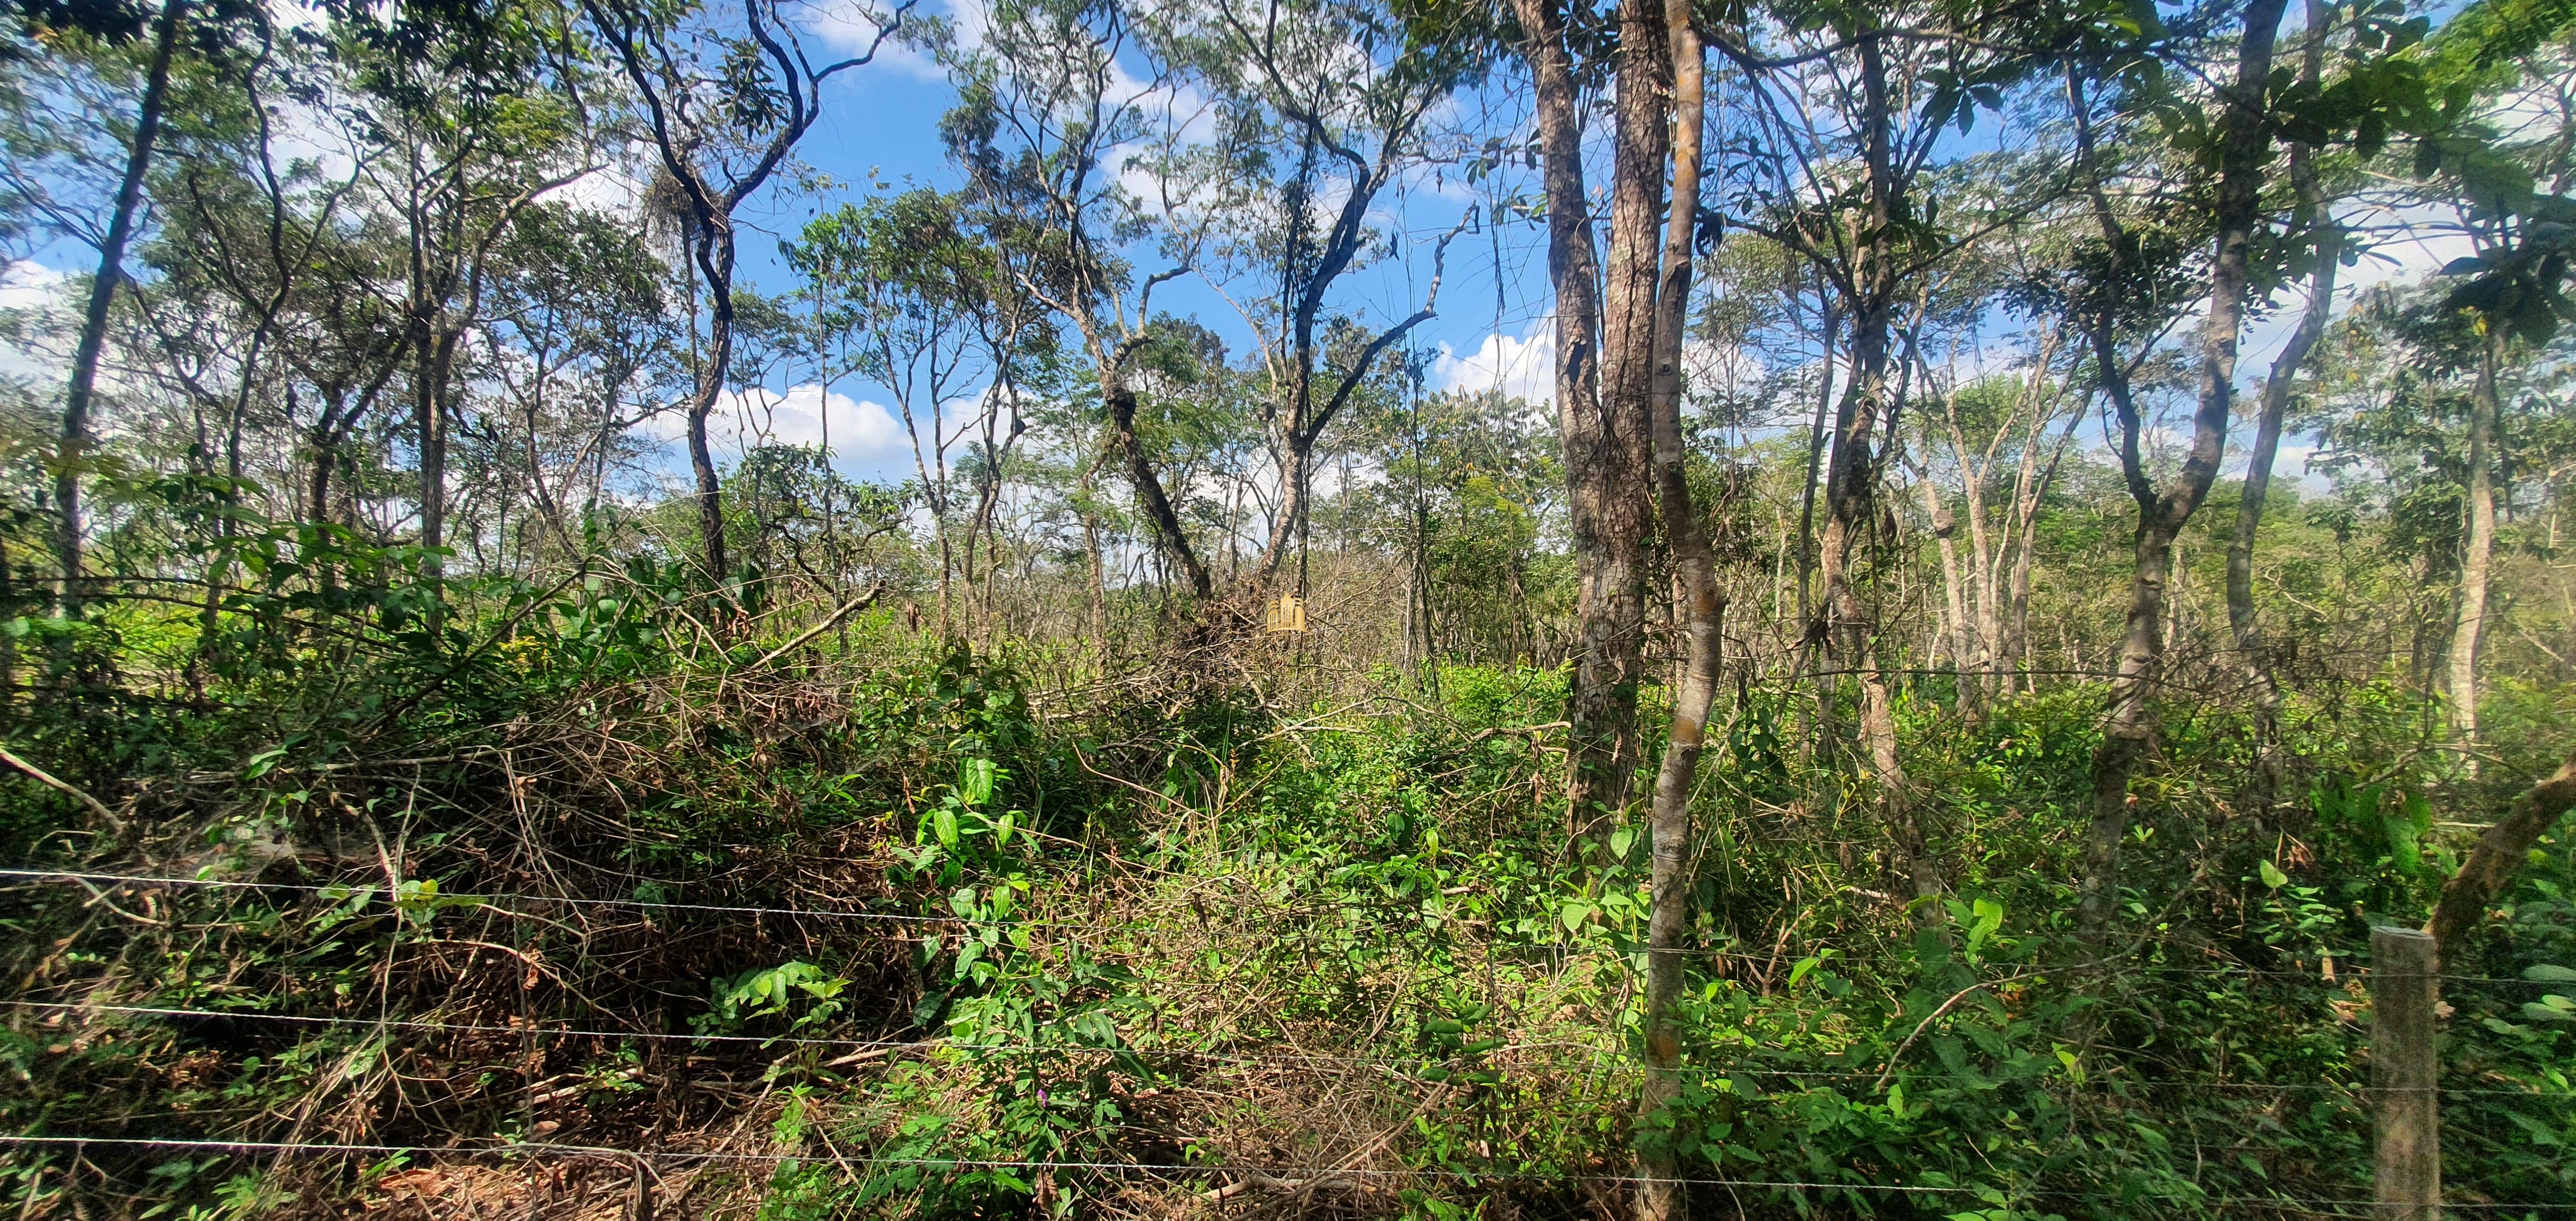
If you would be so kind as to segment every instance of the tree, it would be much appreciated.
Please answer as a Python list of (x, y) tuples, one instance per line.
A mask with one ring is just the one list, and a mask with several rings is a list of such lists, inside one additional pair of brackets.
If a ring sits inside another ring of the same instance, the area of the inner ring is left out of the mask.
[[(1254, 580), (1267, 586), (1292, 548), (1304, 546), (1315, 447), (1382, 355), (1435, 315), (1445, 251), (1467, 221), (1434, 245), (1433, 272), (1420, 307), (1377, 331), (1342, 370), (1322, 370), (1325, 309), (1342, 278), (1364, 266), (1374, 251), (1397, 252), (1369, 223), (1383, 193), (1435, 156), (1431, 113), (1483, 71), (1478, 41), (1443, 35), (1371, 0), (1309, 0), (1249, 9), (1237, 0), (1216, 0), (1202, 13), (1175, 6), (1157, 23), (1174, 59), (1185, 62), (1243, 128), (1227, 157), (1202, 160), (1202, 170), (1239, 184), (1252, 175), (1274, 173), (1272, 189), (1238, 195), (1235, 209), (1276, 264), (1253, 273), (1281, 284), (1274, 336), (1265, 329), (1263, 354), (1273, 393), (1260, 407), (1278, 457), (1277, 507)], [(1223, 189), (1211, 184), (1191, 184), (1192, 194)]]
[[(83, 537), (81, 482), (88, 469), (88, 453), (93, 447), (93, 399), (112, 306), (125, 277), (124, 261), (128, 245), (133, 239), (169, 93), (172, 67), (188, 29), (189, 0), (166, 0), (152, 20), (151, 49), (120, 176), (105, 228), (94, 238), (99, 262), (90, 284), (65, 393), (60, 436), (54, 457), (55, 558), (59, 574), (58, 613), (69, 619), (82, 615)], [(109, 10), (91, 14), (90, 24), (114, 42), (131, 38), (133, 21), (123, 12)], [(29, 16), (42, 23), (45, 14), (31, 12)]]
[(1554, 0), (1513, 0), (1521, 53), (1531, 74), (1548, 243), (1547, 267), (1555, 302), (1554, 388), (1564, 462), (1577, 585), (1575, 666), (1569, 684), (1568, 832), (1574, 836), (1625, 804), (1639, 759), (1636, 690), (1642, 669), (1644, 543), (1649, 514), (1645, 481), (1647, 433), (1642, 394), (1615, 399), (1602, 394), (1602, 276), (1585, 181), (1573, 12)]
[[(2227, 605), (2231, 629), (2257, 703), (2257, 801), (2274, 801), (2279, 784), (2277, 721), (2280, 692), (2267, 659), (2253, 594), (2253, 557), (2291, 394), (2298, 376), (2325, 329), (2333, 309), (2337, 269), (2344, 256), (2341, 228), (2322, 189), (2314, 145), (2293, 141), (2287, 170), (2296, 198), (2291, 223), (2302, 234), (2313, 234), (2308, 299), (2297, 326), (2277, 355), (2263, 385), (2227, 561)], [(2320, 0), (2307, 0), (2298, 84), (2305, 90), (2319, 87), (2334, 10)]]
[[(1640, 1101), (1641, 1131), (1682, 1094), (1679, 1002), (1685, 983), (1691, 876), (1692, 803), (1698, 762), (1723, 662), (1725, 593), (1718, 584), (1715, 553), (1691, 493), (1681, 415), (1684, 343), (1693, 267), (1700, 252), (1700, 196), (1705, 118), (1705, 57), (1690, 0), (1665, 0), (1661, 40), (1634, 39), (1622, 52), (1632, 56), (1665, 44), (1673, 111), (1671, 203), (1662, 224), (1661, 265), (1654, 286), (1649, 403), (1657, 500), (1681, 595), (1688, 644), (1653, 795), (1646, 1021), (1648, 1080)], [(1687, 1214), (1679, 1159), (1669, 1139), (1646, 1138), (1641, 1215), (1663, 1221)], [(1639, 4), (1628, 9), (1632, 22), (1646, 16)]]
[[(2273, 127), (2264, 107), (2283, 0), (2252, 0), (2244, 13), (2235, 80), (2220, 96), (2211, 136), (2219, 162), (2212, 218), (2211, 258), (2199, 356), (2200, 382), (2187, 458), (2175, 475), (2160, 486), (2149, 478), (2141, 452), (2142, 417), (2115, 338), (2120, 319), (2107, 302), (2098, 302), (2087, 319), (2099, 381), (2118, 418), (2121, 469), (2138, 511), (2134, 562), (2121, 649), (2101, 742), (2091, 764), (2091, 813), (2087, 833), (2078, 920), (2091, 936), (2105, 935), (2118, 905), (2119, 851), (2128, 831), (2130, 779), (2153, 744), (2156, 726), (2151, 704), (2163, 649), (2162, 628), (2173, 541), (2204, 498), (2219, 468), (2232, 407), (2238, 335), (2251, 286), (2249, 261), (2260, 215), (2261, 172), (2270, 152)], [(2097, 177), (2090, 186), (2098, 221), (2115, 268), (2129, 269), (2137, 241), (2111, 211)], [(2073, 97), (2080, 132), (2090, 122), (2080, 90)], [(2088, 147), (2079, 153), (2087, 171), (2096, 169)]]
[(707, 421), (726, 389), (734, 351), (734, 283), (739, 252), (735, 212), (776, 173), (822, 114), (821, 89), (833, 76), (870, 63), (889, 40), (900, 36), (914, 0), (906, 0), (880, 19), (865, 53), (817, 63), (775, 0), (743, 0), (740, 28), (676, 21), (668, 11), (618, 0), (582, 0), (594, 33), (615, 55), (643, 108), (660, 169), (646, 203), (677, 221), (690, 265), (706, 295), (707, 337), (687, 415), (687, 440), (695, 486), (705, 576), (714, 583), (729, 580), (721, 488), (707, 434)]
[[(941, 121), (952, 156), (967, 173), (982, 224), (1020, 288), (1076, 328), (1092, 366), (1114, 451), (1122, 458), (1159, 544), (1201, 603), (1213, 597), (1213, 583), (1140, 437), (1130, 363), (1150, 337), (1152, 290), (1191, 271), (1205, 226), (1172, 214), (1172, 186), (1189, 151), (1180, 146), (1179, 120), (1165, 113), (1158, 127), (1154, 103), (1172, 85), (1168, 74), (1131, 86), (1119, 58), (1133, 46), (1129, 14), (1107, 0), (1013, 0), (994, 9), (985, 48), (960, 57), (958, 69), (964, 80), (960, 105)], [(1163, 219), (1155, 220), (1118, 182), (1107, 161), (1131, 143), (1148, 145), (1141, 167), (1166, 186)], [(1158, 231), (1172, 265), (1137, 280), (1111, 242)]]
[(417, 501), (424, 572), (443, 572), (449, 505), (449, 454), (458, 358), (481, 318), (489, 259), (525, 210), (538, 199), (597, 170), (588, 117), (578, 109), (580, 67), (549, 55), (541, 33), (557, 14), (549, 8), (524, 8), (441, 22), (402, 12), (389, 22), (361, 9), (337, 23), (338, 54), (358, 89), (349, 133), (367, 186), (401, 232), (400, 299), (386, 303), (402, 317), (419, 475)]

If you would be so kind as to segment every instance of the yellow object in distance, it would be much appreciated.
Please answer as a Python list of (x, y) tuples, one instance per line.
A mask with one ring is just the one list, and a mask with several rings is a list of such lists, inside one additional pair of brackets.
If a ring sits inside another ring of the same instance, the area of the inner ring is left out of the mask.
[(1306, 615), (1304, 600), (1292, 594), (1282, 594), (1276, 605), (1268, 608), (1265, 618), (1266, 630), (1272, 632), (1302, 632), (1306, 630)]

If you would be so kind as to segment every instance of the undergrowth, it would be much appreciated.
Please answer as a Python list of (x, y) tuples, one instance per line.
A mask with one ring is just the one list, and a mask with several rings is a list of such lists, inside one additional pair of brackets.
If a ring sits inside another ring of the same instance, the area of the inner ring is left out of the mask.
[[(1812, 694), (1737, 691), (1703, 777), (1682, 1100), (1634, 1130), (1647, 846), (1628, 817), (1571, 838), (1562, 806), (1561, 674), (1472, 668), (1370, 676), (1334, 698), (1287, 707), (1219, 674), (1296, 664), (1252, 644), (1211, 645), (1128, 679), (1049, 688), (1043, 656), (938, 645), (883, 610), (772, 656), (758, 599), (714, 600), (649, 560), (552, 587), (405, 584), (405, 559), (318, 535), (242, 547), (253, 582), (210, 616), (116, 614), (54, 627), (78, 677), (10, 715), (9, 738), (107, 799), (105, 814), (31, 780), (0, 779), (11, 853), (27, 870), (169, 879), (152, 883), (13, 874), (0, 900), (9, 933), (0, 1128), (91, 1141), (0, 1150), (0, 1213), (35, 1216), (591, 1215), (603, 1207), (691, 1217), (1160, 1216), (1253, 1207), (1312, 1214), (1494, 1219), (1615, 1214), (1638, 1142), (1673, 1142), (1711, 1215), (2038, 1218), (2323, 1216), (2368, 1197), (2367, 927), (2423, 912), (2473, 821), (2535, 767), (2559, 696), (2500, 692), (2499, 764), (2473, 779), (2422, 746), (2427, 711), (2397, 683), (2349, 683), (2291, 709), (2292, 788), (2266, 803), (2243, 791), (2250, 730), (2223, 708), (2178, 709), (2140, 806), (2122, 945), (2078, 942), (2070, 892), (2097, 691), (2020, 696), (1964, 721), (1935, 682), (1907, 693), (1907, 750), (1956, 880), (1954, 898), (1909, 906), (1866, 884), (1881, 853), (1842, 768), (1787, 746)], [(2576, 979), (2576, 852), (2550, 839), (2447, 991), (2445, 1172), (2456, 1200), (2538, 1208), (2572, 1196), (2569, 979)], [(154, 1140), (340, 1146), (339, 1157), (118, 1143)], [(123, 672), (143, 640), (189, 639), (156, 682)]]

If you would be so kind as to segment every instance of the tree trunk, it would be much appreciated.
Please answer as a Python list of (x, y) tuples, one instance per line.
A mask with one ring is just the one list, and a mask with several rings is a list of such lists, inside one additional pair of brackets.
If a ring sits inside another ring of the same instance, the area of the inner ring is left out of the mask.
[(2069, 415), (2043, 467), (2035, 457), (2044, 434), (2045, 415), (2035, 409), (2033, 426), (2025, 443), (2024, 459), (2017, 476), (2012, 523), (2015, 535), (2007, 543), (2013, 550), (2005, 598), (1998, 669), (2000, 692), (2008, 696), (2024, 685), (2035, 692), (2035, 683), (2026, 684), (2016, 679), (2027, 679), (2032, 646), (2028, 633), (2029, 608), (2038, 524), (2037, 516), (2046, 491), (2088, 410), (2080, 408)]
[(723, 393), (733, 352), (735, 314), (731, 284), (737, 252), (729, 218), (702, 214), (698, 215), (697, 261), (710, 294), (709, 346), (687, 418), (687, 436), (706, 574), (710, 582), (721, 587), (729, 573), (721, 486), (709, 443), (708, 422)]
[[(1307, 514), (1311, 475), (1311, 455), (1309, 447), (1292, 430), (1279, 440), (1280, 497), (1272, 536), (1257, 570), (1257, 578), (1266, 589), (1275, 578), (1291, 548), (1302, 548), (1304, 541), (1300, 536), (1300, 528)], [(1302, 577), (1303, 557), (1301, 556), (1299, 596), (1303, 596)]]
[(2239, 72), (2225, 117), (2208, 306), (2201, 336), (2201, 375), (2191, 448), (2174, 480), (2161, 490), (2149, 484), (2139, 450), (2143, 427), (2115, 349), (2107, 303), (2097, 314), (2092, 329), (2097, 363), (2122, 425), (2122, 470), (2140, 509), (2131, 592), (2108, 714), (2090, 768), (2092, 809), (2086, 836), (2078, 915), (2079, 930), (2095, 940), (2106, 936), (2119, 906), (2119, 850), (2129, 828), (2129, 786), (2137, 766), (2153, 749), (2158, 726), (2150, 703), (2163, 661), (2162, 622), (2173, 542), (2207, 493), (2221, 463), (2230, 413), (2239, 334), (2248, 289), (2250, 248), (2259, 220), (2259, 195), (2272, 132), (2261, 109), (2284, 0), (2253, 0), (2246, 13)]
[(1893, 422), (1888, 372), (1898, 273), (1894, 234), (1902, 199), (1894, 155), (1888, 75), (1882, 42), (1872, 37), (1858, 42), (1863, 163), (1869, 186), (1865, 244), (1856, 265), (1852, 284), (1850, 374), (1837, 414), (1835, 443), (1824, 483), (1828, 517), (1820, 557), (1825, 642), (1834, 660), (1857, 675), (1861, 698), (1859, 727), (1895, 871), (1905, 876), (1917, 897), (1935, 896), (1945, 888), (1920, 824), (1898, 752), (1892, 694), (1884, 671), (1875, 665), (1875, 599), (1865, 600), (1851, 574), (1852, 561), (1876, 527), (1881, 435)]
[(1642, 539), (1646, 508), (1636, 469), (1622, 465), (1628, 441), (1604, 411), (1597, 346), (1601, 315), (1598, 266), (1583, 175), (1580, 118), (1563, 13), (1554, 0), (1513, 0), (1534, 82), (1536, 119), (1549, 224), (1548, 266), (1556, 300), (1555, 394), (1568, 483), (1571, 529), (1577, 564), (1577, 636), (1567, 712), (1569, 730), (1568, 831), (1577, 835), (1602, 811), (1624, 805), (1636, 756), (1635, 683), (1641, 664), (1643, 613), (1642, 571), (1634, 542)]
[(1096, 456), (1085, 468), (1078, 490), (1078, 511), (1084, 535), (1087, 565), (1088, 611), (1095, 656), (1106, 676), (1110, 651), (1106, 600), (1104, 547), (1100, 536), (1099, 519), (1092, 501), (1092, 482), (1099, 460)]
[(2136, 534), (2132, 583), (2112, 692), (2111, 710), (2090, 766), (2092, 811), (2087, 830), (2079, 914), (2081, 927), (2090, 935), (2101, 936), (2114, 917), (2118, 898), (2119, 849), (2128, 829), (2129, 784), (2137, 766), (2152, 750), (2156, 725), (2149, 699), (2162, 655), (2162, 621), (2174, 533), (2161, 514), (2144, 517)]
[[(2304, 220), (2318, 228), (2308, 301), (2299, 323), (2276, 358), (2264, 386), (2226, 566), (2227, 607), (2233, 640), (2253, 697), (2255, 743), (2254, 802), (2267, 810), (2280, 791), (2278, 714), (2281, 692), (2265, 652), (2253, 592), (2253, 559), (2286, 412), (2296, 378), (2330, 318), (2341, 251), (2341, 231), (2321, 200), (2310, 147), (2294, 144), (2290, 154), (2290, 173)], [(2314, 82), (2321, 74), (2328, 9), (2322, 0), (2308, 0), (2303, 77)]]
[[(2009, 664), (2003, 641), (2000, 560), (1987, 505), (1994, 465), (2009, 427), (2024, 408), (2033, 414), (2022, 464), (2025, 482), (2036, 454), (2029, 452), (2043, 433), (2044, 410), (2049, 401), (2048, 376), (2063, 330), (2053, 327), (2023, 385), (2012, 414), (1995, 426), (1980, 459), (1971, 459), (1966, 433), (1957, 410), (1956, 387), (1941, 395), (1947, 432), (1962, 477), (1964, 504), (1969, 525), (1970, 555), (1967, 564), (1967, 597), (1973, 608), (1973, 621), (1962, 634), (1973, 655), (1969, 662), (1974, 676), (1974, 699), (1989, 702), (2003, 691), (2002, 675)], [(1972, 710), (1971, 696), (1963, 690), (1962, 709)]]
[(166, 0), (156, 24), (154, 51), (138, 110), (135, 130), (88, 298), (67, 387), (60, 442), (55, 456), (56, 558), (60, 576), (58, 612), (65, 618), (78, 618), (83, 610), (83, 525), (81, 517), (81, 479), (88, 465), (87, 451), (96, 444), (92, 432), (93, 399), (114, 297), (124, 278), (121, 261), (132, 236), (167, 99), (171, 63), (186, 25), (188, 0)]
[(2532, 846), (2571, 808), (2576, 808), (2576, 756), (2571, 756), (2555, 773), (2515, 799), (2506, 817), (2485, 830), (2468, 859), (2446, 884), (2424, 931), (2433, 936), (2447, 968), (2455, 962), (2450, 953), (2485, 921), (2487, 906), (2528, 860)]
[[(1671, 547), (1687, 641), (1665, 748), (1653, 793), (1650, 827), (1651, 870), (1645, 1046), (1648, 1072), (1640, 1103), (1641, 1216), (1647, 1221), (1672, 1221), (1686, 1215), (1686, 1197), (1668, 1125), (1657, 1124), (1682, 1092), (1678, 1001), (1684, 989), (1689, 920), (1691, 803), (1698, 760), (1722, 665), (1722, 616), (1726, 600), (1717, 583), (1714, 554), (1690, 495), (1685, 444), (1679, 415), (1682, 339), (1687, 317), (1702, 166), (1705, 60), (1689, 0), (1663, 0), (1673, 105), (1671, 206), (1663, 235), (1660, 284), (1656, 286), (1649, 409), (1655, 482), (1665, 533)], [(1643, 20), (1643, 3), (1630, 3), (1628, 20)]]
[(1999, 644), (2000, 603), (1995, 585), (1995, 555), (1986, 499), (1986, 483), (1992, 459), (1973, 472), (1962, 464), (1964, 512), (1969, 526), (1968, 553), (1962, 564), (1964, 574), (1961, 636), (1968, 676), (1962, 680), (1963, 708), (1973, 712), (1992, 695)]
[[(1212, 595), (1212, 577), (1191, 548), (1182, 524), (1135, 430), (1136, 396), (1114, 367), (1114, 358), (1102, 362), (1099, 377), (1115, 440), (1145, 509), (1169, 558), (1178, 564), (1195, 597), (1204, 604)], [(1095, 342), (1095, 359), (1104, 355)]]
[(1665, 98), (1672, 68), (1660, 0), (1622, 0), (1609, 227), (1603, 280), (1601, 410), (1609, 429), (1606, 446), (1595, 454), (1613, 496), (1603, 505), (1596, 537), (1606, 553), (1600, 600), (1620, 610), (1597, 648), (1625, 739), (1609, 754), (1596, 798), (1602, 818), (1626, 803), (1642, 753), (1636, 708), (1637, 690), (1645, 680), (1644, 651), (1649, 568), (1646, 546), (1652, 529), (1653, 399), (1659, 345), (1656, 330), (1658, 263), (1671, 120)]
[[(1814, 659), (1824, 643), (1823, 621), (1816, 613), (1813, 584), (1817, 558), (1815, 514), (1818, 487), (1828, 445), (1828, 423), (1834, 402), (1834, 345), (1840, 321), (1828, 290), (1820, 283), (1820, 372), (1816, 407), (1811, 428), (1797, 531), (1797, 611), (1802, 659)], [(1813, 729), (1806, 737), (1812, 752), (1821, 757), (1834, 738), (1834, 680), (1819, 673), (1815, 680)], [(1815, 668), (1820, 672), (1828, 668), (1819, 663)]]
[(2496, 501), (2493, 477), (2495, 438), (2499, 417), (2498, 368), (2506, 339), (2503, 327), (2493, 319), (2482, 320), (2483, 346), (2479, 370), (2472, 396), (2468, 444), (2467, 507), (2457, 615), (2449, 656), (2449, 679), (2452, 725), (2473, 774), (2475, 770), (2479, 730), (2477, 660), (2486, 621), (2496, 520)]
[[(1936, 542), (1941, 571), (1943, 598), (1938, 617), (1942, 626), (1936, 634), (1937, 651), (1949, 653), (1950, 668), (1957, 683), (1957, 702), (1962, 713), (1974, 710), (1972, 659), (1975, 651), (1960, 558), (1956, 541), (1957, 517), (1944, 502), (1939, 489), (1932, 481), (1928, 467), (1918, 473), (1918, 485)], [(1926, 658), (1927, 664), (1938, 668), (1939, 657)]]
[(1797, 616), (1803, 631), (1814, 619), (1812, 580), (1815, 563), (1814, 512), (1817, 488), (1826, 450), (1828, 418), (1833, 405), (1834, 358), (1833, 347), (1840, 320), (1829, 300), (1820, 311), (1820, 374), (1816, 408), (1810, 434), (1805, 479), (1802, 484), (1797, 539)]
[[(422, 574), (434, 578), (443, 574), (443, 559), (433, 551), (445, 545), (447, 426), (444, 393), (455, 339), (426, 315), (416, 328), (414, 404), (415, 426), (419, 452), (420, 544), (433, 552), (422, 557)], [(444, 312), (432, 304), (421, 308)]]

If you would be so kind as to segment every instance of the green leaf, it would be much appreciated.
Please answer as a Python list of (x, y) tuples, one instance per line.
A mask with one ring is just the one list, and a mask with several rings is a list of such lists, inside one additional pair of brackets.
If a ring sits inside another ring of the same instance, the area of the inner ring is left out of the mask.
[(2289, 877), (2271, 862), (2267, 860), (2259, 863), (2258, 867), (2264, 884), (2269, 888), (2277, 890), (2289, 882)]
[(2536, 964), (2525, 968), (2521, 975), (2523, 979), (2536, 982), (2563, 983), (2576, 983), (2576, 969), (2548, 964)]

